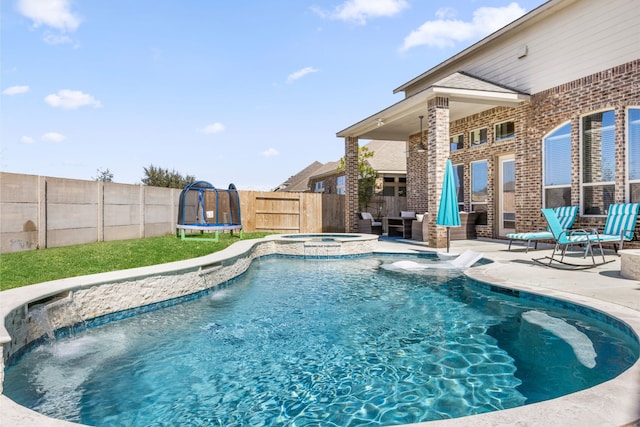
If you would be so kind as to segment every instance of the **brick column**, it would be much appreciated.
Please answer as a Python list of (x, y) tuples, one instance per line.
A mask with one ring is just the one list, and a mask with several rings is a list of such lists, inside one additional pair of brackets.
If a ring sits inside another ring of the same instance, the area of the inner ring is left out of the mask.
[[(410, 137), (407, 146), (407, 177), (406, 184), (407, 210), (422, 214), (428, 212), (428, 190), (427, 186), (428, 178), (427, 174), (428, 168), (427, 164), (428, 160), (428, 150), (420, 150), (421, 142), (426, 146), (426, 137), (418, 134)], [(427, 120), (426, 113), (423, 119), (423, 123), (426, 127)], [(427, 133), (425, 128), (423, 134)]]
[(429, 234), (428, 238), (429, 246), (435, 248), (442, 248), (446, 247), (446, 227), (436, 226), (437, 213), (441, 196), (446, 161), (449, 157), (450, 153), (449, 136), (449, 109), (448, 98), (444, 97), (437, 97), (428, 101), (427, 110), (427, 147), (428, 151), (427, 168), (428, 210), (430, 214), (428, 219), (429, 223), (428, 226)]
[(358, 150), (359, 146), (357, 137), (345, 137), (345, 172), (346, 178), (345, 187), (345, 232), (358, 232), (357, 213), (359, 211), (358, 188), (359, 173), (358, 170)]

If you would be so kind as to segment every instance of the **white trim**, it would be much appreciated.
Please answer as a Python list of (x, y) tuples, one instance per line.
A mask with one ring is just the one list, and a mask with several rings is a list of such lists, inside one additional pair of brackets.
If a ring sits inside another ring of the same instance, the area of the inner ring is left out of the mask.
[(584, 213), (584, 195), (583, 188), (586, 187), (600, 186), (615, 185), (615, 181), (611, 182), (583, 183), (584, 171), (584, 166), (583, 162), (584, 154), (584, 123), (583, 125), (584, 118), (595, 114), (612, 111), (614, 114), (614, 124), (613, 128), (615, 137), (615, 118), (616, 112), (615, 107), (604, 108), (590, 111), (578, 117), (579, 123), (579, 203), (579, 211), (581, 217), (594, 218), (599, 218), (606, 217), (606, 212), (598, 215)]
[(489, 177), (488, 174), (488, 159), (482, 159), (478, 160), (469, 162), (469, 168), (470, 190), (469, 196), (470, 209), (472, 212), (474, 211), (473, 206), (476, 205), (488, 205), (488, 193), (487, 198), (484, 202), (473, 202), (473, 164), (485, 162), (487, 170), (487, 194), (488, 192)]
[[(398, 136), (391, 138), (383, 137), (375, 134), (395, 126), (404, 119), (417, 119), (418, 115), (423, 114), (427, 101), (438, 96), (447, 96), (450, 102), (456, 102), (486, 105), (487, 109), (494, 106), (518, 107), (522, 102), (530, 100), (530, 95), (504, 89), (504, 91), (494, 91), (466, 89), (431, 86), (409, 96), (374, 114), (336, 133), (336, 137), (356, 137), (366, 139), (402, 139)], [(410, 131), (411, 133), (418, 132), (418, 121), (414, 120), (415, 126), (415, 131)], [(402, 138), (406, 137), (410, 134), (408, 131)]]
[[(542, 207), (547, 208), (546, 193), (546, 189), (559, 188), (564, 188), (568, 187), (572, 191), (572, 180), (571, 176), (568, 184), (556, 185), (545, 185), (546, 179), (546, 153), (545, 149), (547, 140), (557, 140), (565, 137), (564, 134), (552, 137), (550, 136), (560, 129), (568, 124), (570, 126), (569, 133), (569, 138), (570, 160), (572, 147), (571, 134), (573, 124), (571, 120), (567, 120), (554, 128), (542, 137), (541, 149), (542, 153), (541, 166), (541, 180), (542, 202)], [(570, 163), (567, 167), (571, 170), (574, 166)]]
[[(463, 197), (462, 208), (463, 212), (465, 210), (464, 189), (464, 170), (465, 164), (463, 163), (458, 163), (456, 164), (452, 164), (452, 166), (454, 170), (454, 175), (459, 179), (460, 189), (459, 191), (461, 192)], [(456, 172), (458, 168), (462, 168), (462, 178), (458, 177)], [(460, 204), (462, 204), (458, 201), (459, 212), (460, 210)]]
[[(515, 181), (515, 154), (506, 154), (498, 157), (498, 168), (497, 193), (499, 198), (498, 203), (498, 236), (505, 236), (510, 232), (515, 232), (515, 228), (508, 228), (504, 227), (504, 193), (503, 189), (504, 185), (503, 166), (505, 162), (513, 162), (514, 166), (514, 183)], [(515, 214), (515, 206), (514, 208), (514, 216)], [(515, 217), (514, 219), (514, 225), (515, 223)], [(515, 195), (515, 188), (514, 193)]]
[[(636, 110), (640, 111), (640, 106), (627, 106), (625, 109), (625, 153), (626, 157), (625, 166), (625, 201), (630, 204), (631, 200), (631, 184), (640, 184), (640, 176), (638, 179), (632, 180), (630, 176), (631, 163), (630, 144), (631, 140), (630, 129), (629, 110)], [(638, 151), (640, 151), (640, 141), (638, 141)], [(639, 203), (640, 201), (634, 201)]]

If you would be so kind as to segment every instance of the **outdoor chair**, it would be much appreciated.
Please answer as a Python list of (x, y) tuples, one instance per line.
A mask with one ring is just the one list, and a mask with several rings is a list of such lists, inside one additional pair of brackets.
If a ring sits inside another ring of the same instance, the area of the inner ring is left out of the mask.
[(635, 233), (636, 222), (640, 211), (640, 203), (628, 203), (624, 204), (610, 204), (604, 228), (600, 235), (602, 243), (613, 243), (615, 252), (623, 248), (624, 242), (633, 240)]
[[(534, 232), (512, 233), (507, 234), (506, 236), (509, 240), (509, 245), (508, 249), (510, 252), (512, 241), (517, 240), (526, 241), (525, 253), (527, 253), (532, 240), (534, 243), (534, 249), (537, 249), (538, 240), (551, 240), (555, 239), (547, 226), (546, 230), (539, 230)], [(566, 206), (564, 207), (559, 207), (553, 208), (563, 230), (570, 230), (577, 216), (578, 206)]]
[[(556, 243), (551, 256), (532, 260), (546, 266), (557, 268), (562, 268), (553, 262), (575, 269), (581, 269), (592, 268), (612, 261), (606, 261), (601, 242), (606, 241), (607, 237), (598, 233), (597, 229), (588, 230), (584, 229), (572, 230), (564, 230), (554, 210), (549, 208), (542, 209), (542, 213), (546, 220), (550, 230)], [(585, 259), (587, 254), (591, 254), (592, 264), (577, 264), (568, 262), (564, 260), (567, 248), (574, 245), (586, 245), (583, 257)], [(603, 261), (597, 264), (593, 251), (594, 245), (598, 247)], [(560, 259), (556, 258), (556, 253), (561, 254)]]
[[(368, 230), (363, 230), (359, 228), (361, 232), (377, 234), (381, 234), (382, 230), (382, 221), (375, 221), (375, 220), (370, 212), (360, 212), (360, 215), (362, 222), (365, 227), (361, 227), (364, 229), (368, 228)], [(368, 227), (365, 226), (368, 225)]]

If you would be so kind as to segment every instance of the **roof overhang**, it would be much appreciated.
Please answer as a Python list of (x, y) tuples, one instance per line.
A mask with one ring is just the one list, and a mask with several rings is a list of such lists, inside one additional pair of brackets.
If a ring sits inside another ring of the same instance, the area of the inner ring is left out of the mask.
[[(449, 109), (450, 121), (454, 121), (489, 109), (501, 106), (508, 107), (516, 107), (530, 99), (530, 95), (494, 85), (495, 90), (468, 88), (464, 87), (448, 87), (434, 85), (396, 103), (337, 133), (337, 137), (356, 137), (360, 139), (393, 140), (408, 140), (409, 136), (420, 131), (420, 115), (426, 115), (428, 101), (437, 97), (447, 97), (449, 101)], [(477, 79), (482, 85), (487, 86), (487, 82)], [(468, 81), (475, 78), (468, 76), (463, 76)], [(424, 122), (425, 130), (428, 123)]]

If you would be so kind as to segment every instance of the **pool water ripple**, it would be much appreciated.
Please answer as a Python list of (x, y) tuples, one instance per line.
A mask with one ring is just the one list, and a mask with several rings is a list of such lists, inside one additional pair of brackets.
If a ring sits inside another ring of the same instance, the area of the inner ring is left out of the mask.
[[(230, 286), (197, 300), (107, 324), (35, 349), (6, 371), (5, 393), (17, 402), (54, 417), (93, 425), (128, 426), (148, 425), (293, 426), (316, 425), (394, 425), (469, 415), (519, 406), (584, 388), (617, 375), (637, 358), (637, 346), (606, 325), (594, 323), (576, 313), (487, 292), (452, 272), (411, 275), (378, 269), (379, 262), (394, 262), (386, 257), (339, 260), (268, 259), (257, 262), (249, 272)], [(578, 362), (569, 345), (548, 331), (521, 320), (523, 311), (538, 310), (563, 319), (590, 337), (598, 355), (598, 368), (589, 370)]]

